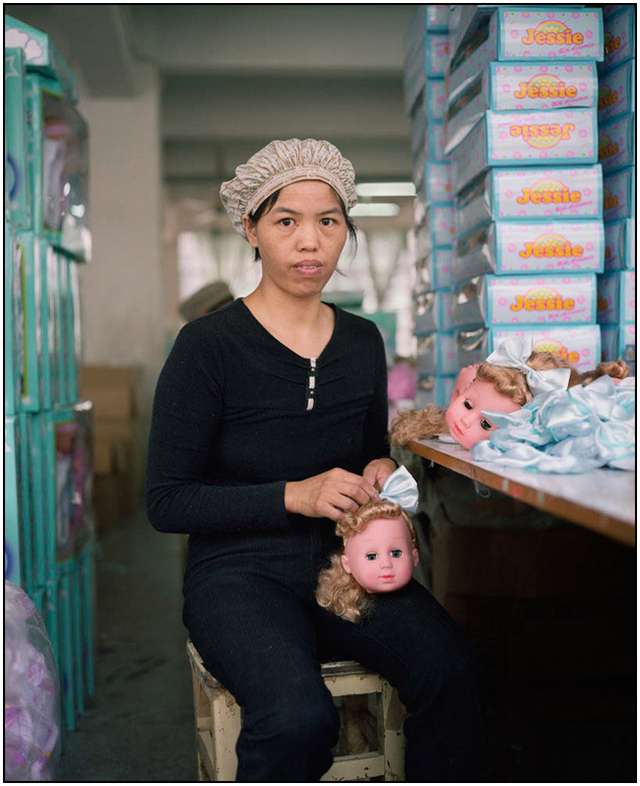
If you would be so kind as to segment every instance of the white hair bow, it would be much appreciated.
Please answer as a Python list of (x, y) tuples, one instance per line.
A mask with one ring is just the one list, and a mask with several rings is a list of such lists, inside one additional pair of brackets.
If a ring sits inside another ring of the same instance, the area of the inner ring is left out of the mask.
[(415, 514), (417, 508), (419, 495), (417, 483), (405, 466), (401, 466), (387, 478), (379, 495), (381, 498), (396, 504), (405, 510)]
[(533, 338), (524, 336), (514, 336), (505, 340), (486, 360), (488, 364), (520, 370), (525, 376), (529, 387), (534, 397), (539, 394), (567, 388), (571, 372), (569, 368), (559, 368), (544, 370), (536, 370), (528, 366), (526, 362), (533, 351)]

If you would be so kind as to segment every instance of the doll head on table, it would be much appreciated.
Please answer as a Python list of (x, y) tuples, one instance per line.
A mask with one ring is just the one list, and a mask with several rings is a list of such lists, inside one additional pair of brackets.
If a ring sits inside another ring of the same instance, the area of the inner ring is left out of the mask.
[(628, 375), (628, 368), (623, 361), (602, 363), (594, 370), (580, 374), (557, 354), (532, 351), (532, 339), (514, 337), (507, 340), (480, 365), (464, 367), (459, 374), (447, 410), (433, 405), (422, 410), (401, 412), (391, 426), (391, 443), (397, 445), (404, 445), (411, 440), (448, 434), (465, 448), (470, 449), (479, 442), (488, 438), (495, 427), (489, 413), (509, 414), (523, 407), (537, 394), (588, 383), (605, 374), (621, 380)]
[(336, 533), (343, 538), (344, 546), (340, 553), (332, 555), (330, 567), (320, 572), (316, 596), (319, 605), (352, 622), (358, 622), (371, 603), (371, 595), (398, 590), (408, 583), (419, 558), (415, 531), (409, 517), (399, 505), (385, 499), (369, 501), (353, 513), (348, 513), (337, 523)]

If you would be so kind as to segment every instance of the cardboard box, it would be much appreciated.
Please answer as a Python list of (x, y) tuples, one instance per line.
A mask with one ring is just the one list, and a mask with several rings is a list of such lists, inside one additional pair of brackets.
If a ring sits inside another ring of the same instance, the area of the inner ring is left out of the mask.
[(493, 168), (471, 182), (458, 196), (456, 202), (456, 228), (460, 236), (492, 221), (546, 221), (573, 219), (603, 219), (603, 179), (600, 164), (587, 167)]
[(608, 272), (635, 268), (635, 219), (622, 219), (622, 220), (605, 223), (605, 271)]
[(568, 68), (563, 62), (550, 62), (543, 65), (523, 63), (506, 63), (492, 62), (462, 89), (448, 106), (445, 152), (450, 153), (463, 139), (487, 110), (504, 111), (525, 111), (552, 110), (560, 108), (587, 108), (596, 106), (598, 93), (598, 81), (595, 63), (576, 63)]
[(509, 275), (538, 275), (542, 273), (568, 273), (585, 272), (602, 273), (604, 269), (604, 227), (602, 221), (590, 221), (560, 220), (553, 218), (543, 223), (534, 221), (528, 222), (497, 221), (477, 228), (459, 239), (455, 247), (452, 268), (452, 277), (455, 283), (463, 282), (474, 276), (490, 273)]
[[(602, 130), (598, 138), (597, 109), (587, 108), (505, 112), (487, 111), (457, 146), (451, 152), (454, 191), (458, 193), (475, 177), (489, 167), (498, 166), (516, 166), (583, 165), (596, 163), (598, 159), (598, 142), (605, 144)], [(618, 132), (619, 119), (607, 125), (612, 134)], [(610, 150), (604, 157), (611, 168)], [(622, 161), (618, 166), (626, 165)]]
[(123, 419), (132, 418), (137, 414), (136, 399), (136, 391), (140, 370), (136, 367), (85, 365), (80, 368), (80, 376), (79, 380), (81, 397), (93, 401), (96, 421), (106, 419)]
[(93, 502), (97, 531), (99, 533), (118, 525), (135, 512), (137, 501), (132, 489), (132, 479), (129, 473), (96, 475), (94, 479), (93, 492)]
[(5, 131), (5, 176), (7, 180), (7, 187), (5, 193), (6, 204), (11, 222), (15, 227), (29, 228), (31, 220), (30, 183), (27, 173), (27, 123), (25, 93), (25, 67), (23, 50), (18, 48), (5, 48), (5, 79), (4, 83)]

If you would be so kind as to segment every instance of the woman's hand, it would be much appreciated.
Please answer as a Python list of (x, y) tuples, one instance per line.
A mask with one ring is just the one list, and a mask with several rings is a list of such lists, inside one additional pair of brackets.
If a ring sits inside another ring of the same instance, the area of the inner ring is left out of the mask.
[(397, 465), (392, 459), (386, 458), (372, 460), (365, 468), (362, 476), (374, 486), (381, 490), (388, 477), (397, 469)]
[(378, 494), (371, 480), (339, 468), (335, 468), (302, 481), (287, 482), (285, 486), (285, 508), (288, 512), (301, 514), (310, 517), (325, 517), (337, 522), (347, 512), (355, 510), (370, 500), (378, 498)]

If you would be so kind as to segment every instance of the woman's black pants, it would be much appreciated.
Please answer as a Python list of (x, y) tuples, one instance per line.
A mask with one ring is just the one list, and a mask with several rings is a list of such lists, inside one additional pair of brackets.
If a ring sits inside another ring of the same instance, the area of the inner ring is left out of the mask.
[(242, 709), (243, 725), (237, 745), (237, 781), (270, 782), (318, 781), (332, 763), (331, 749), (338, 740), (338, 715), (320, 674), (320, 661), (349, 658), (384, 676), (397, 690), (406, 710), (406, 779), (418, 782), (465, 782), (481, 780), (481, 716), (472, 655), (457, 626), (427, 590), (414, 581), (398, 592), (376, 595), (371, 613), (361, 623), (350, 623), (318, 607), (314, 598), (318, 570), (327, 565), (327, 555), (340, 546), (330, 526), (320, 521), (317, 527), (216, 539), (215, 556), (188, 569), (185, 579), (184, 622), (207, 670), (231, 692)]

